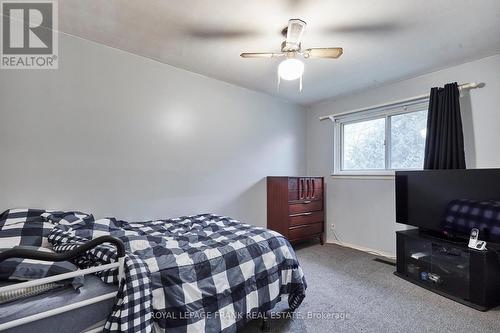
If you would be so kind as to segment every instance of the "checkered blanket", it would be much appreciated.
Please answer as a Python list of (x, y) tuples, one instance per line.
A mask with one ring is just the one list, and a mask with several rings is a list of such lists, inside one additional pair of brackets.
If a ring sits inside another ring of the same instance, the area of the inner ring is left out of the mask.
[[(133, 223), (111, 219), (87, 219), (71, 223), (62, 223), (60, 218), (49, 236), (49, 240), (56, 251), (66, 251), (86, 241), (104, 235), (110, 235), (123, 240), (127, 250), (125, 265), (125, 282), (121, 286), (113, 312), (106, 325), (106, 332), (150, 332), (153, 326), (157, 332), (234, 332), (248, 321), (273, 308), (283, 295), (287, 295), (290, 308), (295, 311), (305, 296), (306, 283), (295, 254), (288, 241), (279, 234), (272, 231), (244, 224), (230, 218), (208, 214), (171, 219)], [(114, 261), (117, 256), (112, 247), (100, 246), (78, 260), (78, 264), (85, 267)], [(115, 271), (100, 273), (105, 282), (117, 282), (117, 275)]]
[(442, 221), (442, 226), (444, 230), (453, 234), (457, 233), (467, 235), (470, 233), (472, 228), (478, 228), (483, 238), (493, 242), (500, 242), (500, 201), (483, 201), (464, 199), (458, 199), (450, 202), (446, 209), (446, 213)]

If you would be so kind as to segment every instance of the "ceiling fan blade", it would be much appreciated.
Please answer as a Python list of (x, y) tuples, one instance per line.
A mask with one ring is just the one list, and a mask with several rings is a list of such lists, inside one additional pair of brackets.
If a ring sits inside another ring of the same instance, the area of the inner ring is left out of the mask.
[(306, 26), (306, 22), (299, 19), (292, 19), (288, 22), (285, 51), (291, 51), (300, 49), (300, 45)]
[(303, 6), (307, 1), (308, 0), (287, 0), (287, 7), (291, 10), (296, 10)]
[(225, 39), (236, 39), (249, 38), (258, 35), (258, 32), (250, 30), (244, 29), (232, 29), (214, 28), (210, 29), (206, 28), (193, 28), (186, 30), (187, 35), (195, 38), (208, 40)]
[(343, 49), (341, 48), (335, 47), (337, 48), (310, 48), (305, 50), (304, 55), (305, 58), (331, 58), (335, 59), (340, 57), (343, 53)]
[(383, 34), (394, 33), (400, 31), (404, 29), (404, 27), (395, 22), (374, 22), (370, 23), (366, 22), (364, 23), (353, 24), (347, 25), (337, 25), (325, 28), (324, 31), (325, 33), (338, 34), (372, 34)]
[(242, 53), (239, 55), (243, 58), (267, 58), (280, 57), (285, 55), (282, 53)]

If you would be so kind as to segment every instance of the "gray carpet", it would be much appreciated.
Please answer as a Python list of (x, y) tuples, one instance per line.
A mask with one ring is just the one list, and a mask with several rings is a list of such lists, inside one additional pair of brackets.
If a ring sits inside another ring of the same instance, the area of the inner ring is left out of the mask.
[[(374, 256), (366, 253), (330, 244), (322, 245), (313, 243), (297, 245), (296, 252), (304, 271), (308, 284), (307, 295), (294, 318), (277, 318), (287, 305), (285, 300), (278, 304), (276, 317), (270, 320), (271, 332), (309, 332), (313, 333), (330, 332), (500, 332), (500, 307), (484, 312), (477, 311), (416, 286), (393, 275), (395, 267), (374, 261)], [(246, 333), (260, 331), (261, 320), (253, 320), (240, 331)]]

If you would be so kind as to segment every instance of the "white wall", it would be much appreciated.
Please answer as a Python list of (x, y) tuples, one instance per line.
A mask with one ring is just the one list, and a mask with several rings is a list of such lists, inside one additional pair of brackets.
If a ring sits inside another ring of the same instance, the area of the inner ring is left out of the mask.
[(266, 217), (265, 175), (297, 175), (306, 173), (305, 152), (306, 114), (303, 109), (275, 98), (231, 85), (98, 44), (61, 34), (59, 70), (2, 70), (0, 77), (0, 211), (13, 207), (36, 207), (58, 209), (76, 209), (92, 212), (99, 216), (115, 216), (126, 219), (142, 219), (208, 212), (224, 214), (258, 225), (265, 225)]
[(410, 97), (426, 93), (434, 86), (442, 86), (447, 83), (485, 82), (485, 87), (473, 90), (463, 96), (461, 100), (468, 167), (500, 167), (500, 78), (500, 55), (490, 57), (385, 86), (372, 89), (334, 100), (311, 106), (308, 111), (307, 130), (307, 146), (308, 174), (325, 176), (327, 180), (327, 213), (328, 225), (327, 240), (331, 242), (335, 239), (331, 224), (335, 224), (335, 234), (342, 242), (391, 254), (395, 254), (395, 231), (406, 227), (395, 223), (394, 192), (394, 180), (338, 179), (330, 178), (333, 168), (333, 124), (329, 121), (318, 121), (319, 116), (342, 112)]

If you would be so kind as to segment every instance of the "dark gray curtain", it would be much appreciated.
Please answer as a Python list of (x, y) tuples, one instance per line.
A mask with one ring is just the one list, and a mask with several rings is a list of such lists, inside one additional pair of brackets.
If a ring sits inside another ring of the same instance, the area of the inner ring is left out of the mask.
[(424, 162), (424, 169), (466, 169), (465, 158), (463, 132), (459, 100), (459, 92), (457, 83), (446, 84), (444, 88), (432, 88), (430, 95), (427, 126), (427, 131)]

